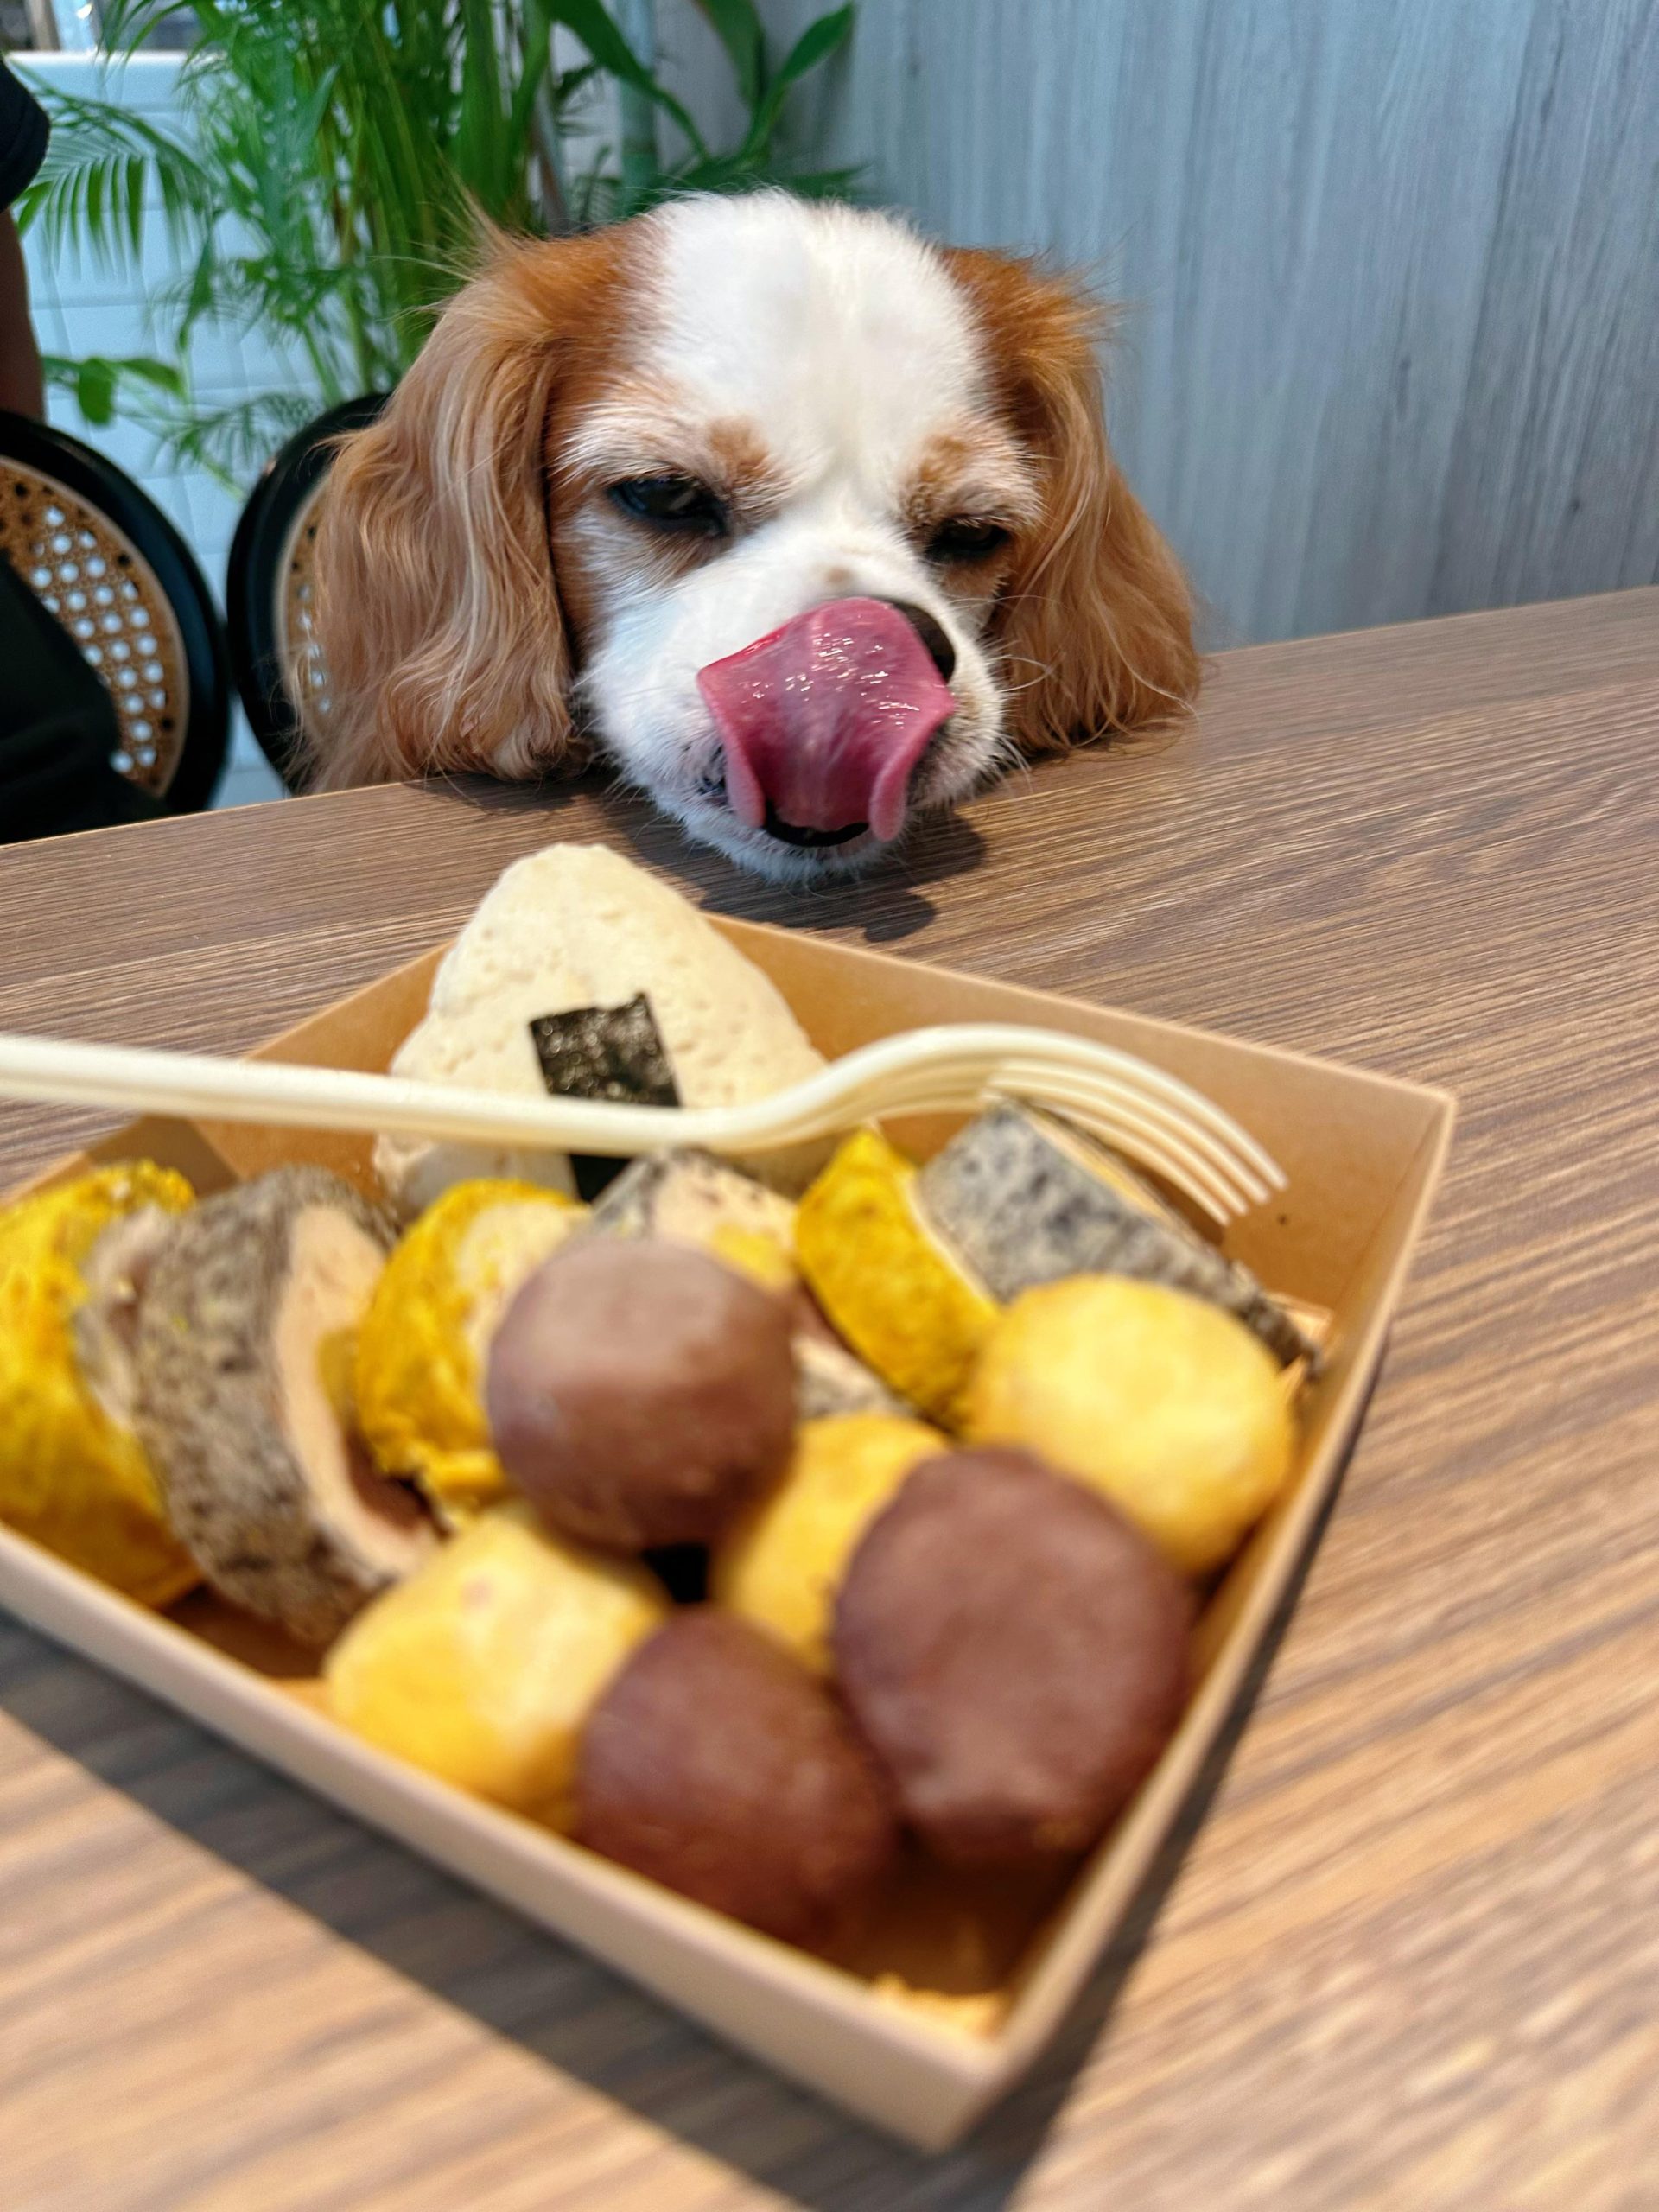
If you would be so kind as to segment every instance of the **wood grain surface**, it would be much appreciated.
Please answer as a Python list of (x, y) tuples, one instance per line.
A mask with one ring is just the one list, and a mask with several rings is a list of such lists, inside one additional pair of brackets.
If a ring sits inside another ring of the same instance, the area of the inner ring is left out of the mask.
[[(1175, 740), (1052, 766), (979, 801), (868, 885), (801, 901), (747, 882), (602, 791), (385, 790), (14, 849), (0, 855), (0, 1025), (234, 1048), (296, 1019), (454, 928), (505, 861), (556, 836), (607, 836), (686, 879), (713, 906), (1324, 1053), (1452, 1088), (1463, 1106), (1452, 1170), (1334, 1518), (1255, 1711), (1138, 1956), (1127, 1946), (1035, 2080), (956, 2154), (932, 2162), (893, 2148), (90, 1667), (0, 1622), (0, 2205), (23, 2212), (719, 2212), (798, 2206), (808, 2212), (1194, 2212), (1205, 2206), (1616, 2212), (1659, 2202), (1659, 592), (1239, 652), (1217, 663), (1196, 727)], [(48, 1110), (0, 1109), (0, 1174), (11, 1179), (88, 1126)]]

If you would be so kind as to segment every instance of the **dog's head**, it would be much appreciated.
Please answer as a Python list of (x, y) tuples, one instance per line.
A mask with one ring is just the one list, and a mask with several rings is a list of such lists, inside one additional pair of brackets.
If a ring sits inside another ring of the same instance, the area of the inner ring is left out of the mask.
[(346, 443), (329, 480), (317, 546), (315, 618), (330, 693), (315, 779), (326, 786), (445, 769), (531, 776), (568, 762), (589, 741), (694, 835), (769, 874), (805, 880), (861, 860), (898, 835), (909, 814), (954, 800), (1017, 753), (1050, 750), (1170, 713), (1196, 686), (1187, 594), (1178, 567), (1115, 468), (1103, 429), (1093, 310), (1066, 284), (999, 255), (933, 249), (889, 217), (769, 195), (678, 202), (609, 232), (507, 248), (454, 300), (379, 422)]

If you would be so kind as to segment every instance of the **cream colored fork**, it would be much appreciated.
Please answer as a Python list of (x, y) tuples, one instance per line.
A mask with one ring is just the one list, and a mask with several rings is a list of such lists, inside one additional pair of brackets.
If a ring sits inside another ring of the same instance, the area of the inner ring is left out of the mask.
[(737, 1107), (688, 1109), (630, 1106), (563, 1097), (528, 1098), (392, 1076), (0, 1034), (0, 1097), (275, 1126), (358, 1130), (414, 1138), (625, 1157), (689, 1145), (722, 1154), (760, 1154), (901, 1114), (971, 1112), (997, 1099), (1015, 1098), (1058, 1112), (1182, 1191), (1219, 1223), (1239, 1215), (1285, 1185), (1278, 1165), (1236, 1122), (1198, 1092), (1136, 1057), (1053, 1030), (978, 1023), (907, 1031), (856, 1049), (799, 1084)]

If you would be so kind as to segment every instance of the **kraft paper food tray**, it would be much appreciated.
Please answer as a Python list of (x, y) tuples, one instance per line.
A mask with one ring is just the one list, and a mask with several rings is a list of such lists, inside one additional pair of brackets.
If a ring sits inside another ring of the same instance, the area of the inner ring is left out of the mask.
[[(1302, 1443), (1292, 1482), (1205, 1607), (1195, 1637), (1197, 1690), (1179, 1732), (1127, 1815), (1058, 1898), (917, 1876), (857, 1958), (830, 1964), (751, 1932), (519, 1818), (470, 1798), (357, 1740), (330, 1720), (310, 1675), (315, 1662), (200, 1595), (157, 1617), (0, 1529), (0, 1602), (45, 1632), (124, 1675), (395, 1838), (634, 1978), (773, 2066), (918, 2146), (944, 2146), (1021, 2075), (1057, 2029), (1141, 1885), (1243, 1691), (1336, 1488), (1450, 1140), (1453, 1103), (1443, 1094), (1294, 1055), (781, 931), (717, 921), (717, 926), (773, 977), (821, 1049), (833, 1056), (880, 1033), (942, 1020), (1042, 1023), (1132, 1051), (1185, 1079), (1236, 1116), (1285, 1166), (1288, 1190), (1230, 1233), (1228, 1247), (1279, 1292), (1330, 1314), (1326, 1367), (1302, 1397)], [(133, 1124), (39, 1179), (54, 1182), (96, 1161), (141, 1154), (181, 1167), (204, 1191), (294, 1157), (318, 1160), (365, 1181), (367, 1140), (152, 1120)], [(257, 1057), (378, 1071), (421, 1014), (440, 948), (274, 1040)], [(900, 1134), (924, 1150), (949, 1126), (911, 1123)]]

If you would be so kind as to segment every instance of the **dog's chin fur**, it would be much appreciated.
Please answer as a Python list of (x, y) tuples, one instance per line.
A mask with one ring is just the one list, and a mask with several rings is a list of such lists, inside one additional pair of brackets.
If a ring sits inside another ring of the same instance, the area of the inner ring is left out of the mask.
[[(343, 442), (323, 503), (315, 569), (315, 621), (329, 704), (308, 736), (318, 789), (442, 770), (539, 776), (596, 750), (693, 837), (774, 880), (808, 885), (860, 873), (891, 849), (868, 834), (842, 846), (800, 848), (743, 825), (721, 798), (721, 744), (696, 684), (696, 672), (823, 601), (862, 595), (909, 602), (933, 618), (953, 647), (956, 709), (912, 780), (911, 818), (952, 804), (1010, 760), (1178, 712), (1197, 688), (1188, 597), (1179, 568), (1116, 472), (1103, 430), (1093, 312), (1071, 288), (1017, 261), (930, 247), (892, 218), (768, 194), (678, 202), (614, 230), (556, 243), (496, 245), (487, 268), (454, 300), (378, 423)], [(632, 477), (692, 476), (719, 499), (726, 524), (706, 537), (658, 530), (619, 508), (612, 487)], [(944, 523), (995, 524), (1001, 537), (966, 557), (938, 542)]]
[[(868, 832), (835, 846), (798, 847), (741, 823), (723, 799), (711, 800), (683, 785), (658, 786), (633, 779), (639, 789), (697, 842), (723, 853), (742, 868), (775, 882), (800, 888), (826, 886), (867, 874), (896, 849)], [(912, 782), (905, 828), (906, 836), (925, 819), (944, 814), (997, 773), (995, 750), (988, 753), (976, 742), (967, 753), (951, 745), (951, 726), (947, 722)]]
[(741, 824), (725, 807), (695, 799), (678, 801), (650, 792), (654, 804), (677, 823), (692, 840), (722, 853), (746, 871), (779, 884), (804, 889), (836, 883), (865, 874), (892, 849), (868, 834), (834, 848), (798, 848)]

